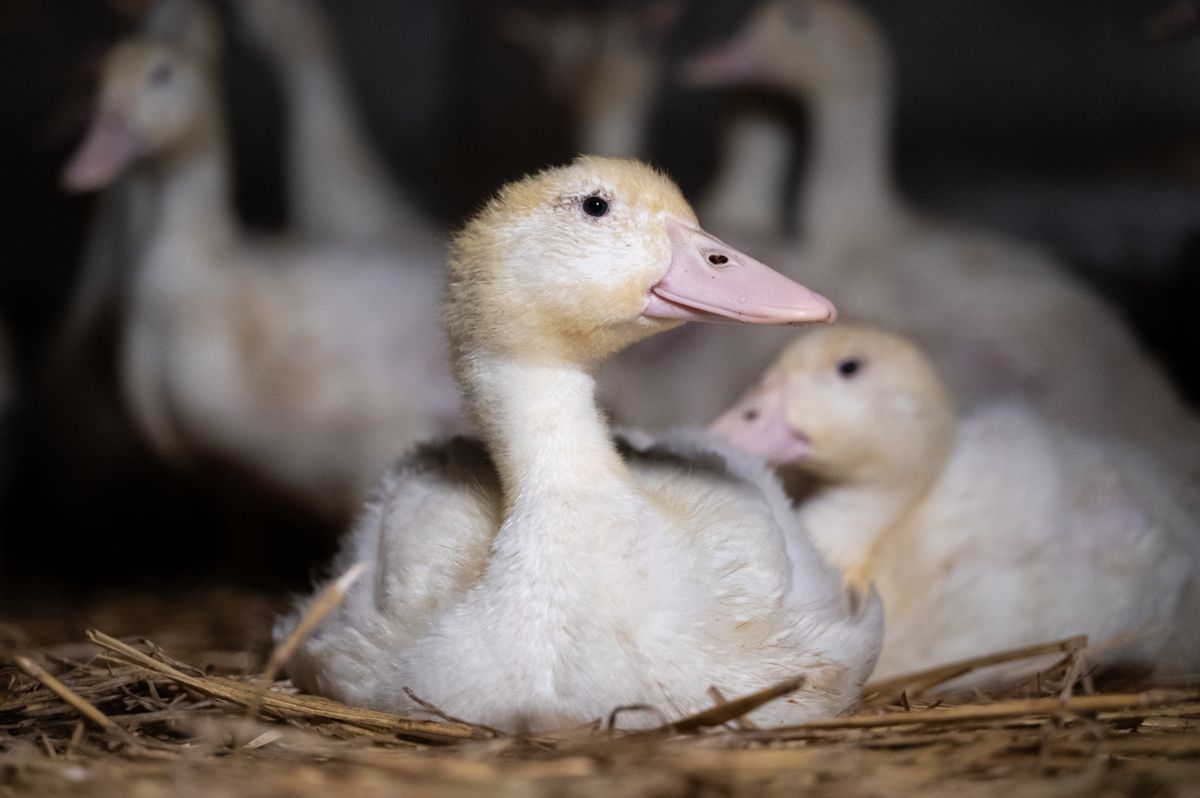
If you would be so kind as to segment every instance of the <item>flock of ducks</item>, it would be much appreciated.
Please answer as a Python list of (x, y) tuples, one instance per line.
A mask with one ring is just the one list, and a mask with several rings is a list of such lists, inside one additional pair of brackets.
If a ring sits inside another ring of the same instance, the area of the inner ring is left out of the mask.
[[(1084, 633), (1097, 643), (1094, 665), (1138, 668), (1162, 679), (1200, 676), (1198, 424), (1117, 315), (1044, 251), (911, 210), (890, 182), (891, 59), (883, 35), (849, 0), (769, 0), (730, 41), (686, 63), (683, 78), (695, 84), (765, 83), (810, 103), (815, 126), (794, 241), (783, 234), (779, 177), (790, 146), (776, 124), (758, 117), (736, 119), (711, 205), (723, 241), (702, 230), (692, 209), (668, 177), (632, 159), (591, 155), (505, 185), (443, 248), (434, 229), (388, 180), (355, 115), (334, 40), (315, 0), (240, 0), (234, 7), (279, 74), (287, 102), (289, 190), (294, 232), (273, 239), (249, 236), (231, 210), (229, 153), (218, 88), (219, 33), (210, 11), (196, 1), (157, 0), (140, 33), (114, 46), (104, 64), (92, 126), (63, 173), (68, 189), (109, 191), (91, 260), (128, 260), (119, 364), (125, 404), (148, 443), (182, 469), (213, 461), (245, 465), (316, 512), (352, 520), (330, 574), (366, 567), (340, 606), (299, 648), (288, 669), (300, 688), (364, 706), (416, 714), (438, 710), (514, 732), (569, 727), (640, 705), (621, 722), (646, 726), (710, 707), (714, 689), (732, 697), (803, 675), (799, 690), (751, 713), (759, 724), (790, 724), (849, 710), (869, 675), (890, 676), (967, 656)], [(587, 34), (587, 63), (566, 69), (563, 52), (543, 47), (556, 72), (574, 74), (581, 117), (603, 156), (638, 156), (649, 97), (663, 67), (625, 16)], [(535, 50), (548, 36), (541, 20), (519, 18), (508, 34)], [(650, 3), (651, 41), (672, 23), (675, 3)], [(277, 625), (280, 638), (292, 630), (312, 598)], [(799, 335), (788, 327), (834, 321), (853, 321)], [(607, 417), (638, 426), (615, 434)]]

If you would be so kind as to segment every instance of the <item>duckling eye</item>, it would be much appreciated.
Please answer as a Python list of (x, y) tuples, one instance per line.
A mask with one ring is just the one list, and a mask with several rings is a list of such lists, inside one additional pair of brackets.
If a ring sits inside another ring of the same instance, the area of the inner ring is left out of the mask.
[(172, 66), (168, 63), (159, 63), (153, 70), (150, 75), (150, 82), (155, 85), (160, 85), (164, 84), (171, 79), (173, 72)]
[(582, 203), (583, 211), (588, 215), (595, 218), (599, 218), (605, 216), (609, 210), (609, 205), (608, 201), (601, 197), (596, 195), (592, 195), (584, 199)]
[(845, 358), (838, 363), (837, 368), (838, 374), (845, 378), (851, 378), (863, 368), (864, 364), (859, 358)]

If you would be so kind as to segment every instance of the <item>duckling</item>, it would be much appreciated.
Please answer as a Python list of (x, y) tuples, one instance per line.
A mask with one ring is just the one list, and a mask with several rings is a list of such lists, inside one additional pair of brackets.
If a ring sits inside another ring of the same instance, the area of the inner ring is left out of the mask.
[[(388, 470), (346, 542), (335, 570), (360, 561), (368, 567), (342, 605), (300, 649), (288, 668), (298, 686), (353, 704), (408, 713), (424, 712), (408, 692), (455, 715), (506, 730), (556, 728), (604, 717), (619, 705), (646, 704), (674, 717), (705, 707), (710, 686), (732, 695), (761, 688), (789, 676), (807, 674), (803, 689), (750, 715), (758, 722), (780, 724), (840, 712), (853, 704), (860, 684), (871, 669), (882, 626), (877, 596), (845, 591), (789, 511), (782, 490), (757, 458), (738, 454), (696, 430), (657, 439), (639, 434), (619, 448), (596, 404), (594, 370), (602, 360), (632, 342), (689, 321), (796, 324), (829, 320), (835, 311), (829, 302), (705, 233), (672, 181), (639, 162), (584, 157), (505, 186), (452, 241), (444, 316), (457, 378), (483, 437), (423, 447)], [(281, 636), (295, 623), (295, 616), (278, 625)]]
[(154, 219), (140, 244), (120, 343), (119, 366), (124, 397), (137, 427), (160, 455), (184, 466), (211, 459), (239, 462), (334, 519), (350, 512), (363, 497), (380, 469), (416, 438), (436, 432), (457, 415), (457, 399), (435, 323), (440, 284), (438, 252), (411, 247), (402, 260), (394, 252), (363, 247), (322, 247), (284, 238), (252, 240), (240, 229), (230, 209), (228, 151), (216, 78), (216, 53), (208, 47), (214, 24), (199, 5), (174, 34), (134, 35), (115, 46), (105, 59), (95, 120), (66, 174), (76, 191), (101, 188), (137, 163), (145, 163), (156, 198)]
[(817, 547), (856, 584), (876, 583), (888, 614), (886, 636), (876, 675), (885, 678), (988, 652), (1086, 633), (1093, 644), (1124, 637), (1124, 644), (1100, 649), (1098, 664), (1149, 669), (1161, 675), (1200, 675), (1200, 634), (1194, 620), (1200, 609), (1200, 519), (1184, 505), (1177, 476), (1149, 451), (1052, 425), (1027, 403), (1009, 400), (977, 407), (956, 420), (951, 399), (933, 366), (911, 340), (870, 328), (843, 326), (803, 336), (786, 350), (754, 390), (711, 425), (711, 431), (744, 448), (814, 479), (816, 487), (799, 509)]
[(293, 228), (321, 241), (364, 241), (404, 243), (407, 237), (433, 236), (431, 225), (408, 198), (401, 196), (394, 181), (388, 179), (389, 170), (371, 142), (353, 101), (348, 76), (339, 55), (334, 32), (317, 0), (241, 0), (235, 5), (244, 23), (281, 78), (286, 101), (288, 137), (286, 151), (289, 203)]
[(1092, 432), (1120, 435), (1151, 445), (1176, 449), (1180, 462), (1200, 462), (1198, 427), (1159, 366), (1148, 357), (1118, 315), (1046, 253), (1031, 245), (921, 214), (908, 206), (892, 184), (888, 141), (891, 123), (893, 70), (887, 41), (871, 19), (847, 0), (775, 0), (764, 4), (728, 45), (697, 57), (686, 67), (689, 78), (699, 84), (764, 82), (808, 101), (812, 119), (812, 147), (798, 225), (804, 245), (778, 258), (784, 273), (800, 275), (818, 289), (840, 296), (844, 317), (883, 325), (915, 338), (937, 365), (958, 400), (966, 406), (1005, 395), (1027, 399), (1052, 418)]

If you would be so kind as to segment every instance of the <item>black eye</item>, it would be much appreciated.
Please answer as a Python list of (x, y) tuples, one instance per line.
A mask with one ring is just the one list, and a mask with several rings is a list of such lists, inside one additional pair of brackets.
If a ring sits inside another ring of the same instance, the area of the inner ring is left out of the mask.
[(166, 83), (173, 76), (173, 70), (170, 64), (166, 63), (161, 63), (154, 68), (150, 75), (150, 80), (153, 84), (160, 85)]
[(743, 412), (743, 419), (748, 422), (752, 422), (756, 420), (759, 416), (759, 410), (751, 408)]
[(600, 196), (592, 195), (583, 200), (582, 205), (583, 211), (588, 215), (595, 218), (600, 218), (607, 214), (609, 207), (609, 202)]
[(864, 364), (859, 358), (847, 358), (840, 361), (837, 366), (838, 373), (843, 377), (848, 378), (852, 377), (862, 369)]

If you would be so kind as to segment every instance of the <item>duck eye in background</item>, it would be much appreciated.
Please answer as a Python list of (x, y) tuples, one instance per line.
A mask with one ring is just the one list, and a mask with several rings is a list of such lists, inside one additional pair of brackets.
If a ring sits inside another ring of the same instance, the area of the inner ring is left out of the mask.
[(850, 378), (860, 372), (864, 365), (861, 359), (857, 358), (845, 358), (838, 363), (837, 368), (838, 374), (845, 378)]
[(162, 85), (169, 81), (173, 75), (173, 71), (172, 66), (168, 63), (159, 63), (153, 70), (150, 75), (150, 80), (153, 85)]
[(596, 218), (600, 218), (607, 214), (609, 207), (609, 202), (600, 196), (592, 195), (583, 200), (582, 207), (585, 213), (590, 216)]

